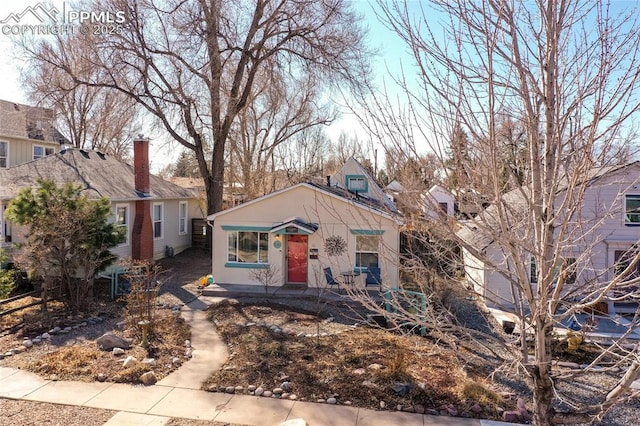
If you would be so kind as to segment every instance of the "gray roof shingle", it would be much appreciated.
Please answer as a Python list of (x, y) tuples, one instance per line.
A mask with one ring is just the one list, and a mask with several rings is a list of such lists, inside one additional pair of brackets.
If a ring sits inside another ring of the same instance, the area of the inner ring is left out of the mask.
[[(134, 171), (132, 166), (121, 162), (107, 155), (93, 151), (86, 151), (75, 149), (68, 149), (61, 152), (6, 169), (0, 170), (0, 199), (13, 199), (22, 188), (37, 186), (38, 179), (45, 179), (54, 181), (59, 186), (72, 182), (81, 186), (88, 197), (93, 198), (105, 197), (113, 201), (121, 201), (134, 200), (140, 198), (134, 187)], [(150, 175), (150, 199), (180, 199), (195, 198), (193, 192), (169, 182), (155, 175)]]
[[(506, 222), (510, 229), (516, 229), (528, 214), (529, 202), (529, 188), (523, 187), (512, 190), (501, 197), (501, 205), (504, 210), (502, 215), (495, 204), (491, 205), (472, 220), (463, 224), (462, 228), (457, 232), (457, 236), (472, 248), (481, 251), (487, 248), (494, 240), (496, 236), (495, 232), (499, 232), (501, 220)], [(584, 178), (578, 181), (584, 183), (588, 186), (592, 185), (598, 179), (624, 169), (640, 166), (640, 160), (626, 164), (614, 165), (592, 168)], [(558, 195), (565, 191), (570, 183), (566, 179), (559, 184)]]
[(54, 117), (53, 110), (45, 108), (28, 106), (4, 100), (0, 100), (0, 135), (12, 137), (17, 137), (46, 142), (59, 144), (60, 143), (70, 143), (57, 129), (53, 127), (53, 121)]

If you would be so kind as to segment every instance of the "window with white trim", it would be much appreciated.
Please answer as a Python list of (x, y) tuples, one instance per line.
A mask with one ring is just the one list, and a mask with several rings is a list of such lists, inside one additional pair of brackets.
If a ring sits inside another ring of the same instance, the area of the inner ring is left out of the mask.
[(625, 225), (640, 225), (640, 195), (625, 195)]
[[(636, 258), (639, 254), (639, 248), (635, 245), (626, 250), (614, 250), (614, 273), (615, 277), (621, 277), (622, 280), (621, 285), (622, 288), (614, 288), (613, 293), (615, 297), (626, 299), (627, 296), (638, 292), (639, 285), (628, 285), (629, 281), (638, 279), (640, 276), (640, 263), (635, 262)], [(631, 266), (635, 263), (634, 267)]]
[(530, 283), (533, 284), (537, 284), (538, 282), (538, 277), (537, 266), (535, 258), (532, 256), (530, 259)]
[(164, 207), (163, 203), (153, 203), (153, 212), (152, 217), (154, 237), (156, 239), (161, 239), (163, 236), (163, 213)]
[(55, 151), (53, 147), (48, 147), (36, 145), (34, 145), (33, 148), (33, 158), (34, 160), (45, 157), (46, 156), (54, 154)]
[(358, 268), (379, 267), (379, 250), (380, 236), (376, 235), (356, 235), (355, 267)]
[(8, 151), (9, 149), (8, 142), (0, 141), (0, 168), (7, 168), (9, 164), (8, 163), (8, 156), (9, 158)]
[(575, 284), (577, 277), (577, 271), (576, 258), (564, 258), (562, 265), (562, 269), (564, 276), (564, 282), (567, 284)]
[(348, 190), (351, 191), (366, 192), (368, 188), (368, 183), (366, 177), (362, 176), (347, 176), (346, 181)]
[(230, 231), (228, 234), (228, 255), (227, 262), (252, 263), (268, 263), (269, 235), (267, 232), (246, 231)]
[(187, 216), (188, 212), (187, 207), (187, 202), (183, 201), (179, 203), (179, 230), (178, 230), (180, 235), (185, 235), (187, 232)]
[(129, 210), (128, 205), (124, 204), (117, 204), (116, 209), (115, 226), (119, 228), (124, 229), (125, 241), (121, 245), (129, 245)]

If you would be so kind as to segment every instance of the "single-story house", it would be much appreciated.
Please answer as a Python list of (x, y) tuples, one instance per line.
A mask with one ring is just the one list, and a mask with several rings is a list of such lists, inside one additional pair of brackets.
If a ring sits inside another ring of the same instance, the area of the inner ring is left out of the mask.
[(22, 240), (23, 230), (4, 219), (4, 211), (10, 201), (24, 188), (35, 187), (39, 179), (51, 180), (60, 186), (70, 182), (76, 183), (89, 198), (105, 197), (110, 200), (113, 210), (113, 220), (117, 225), (126, 229), (126, 242), (110, 250), (122, 258), (131, 256), (138, 259), (161, 258), (168, 254), (176, 254), (191, 246), (191, 218), (203, 216), (194, 193), (149, 173), (148, 140), (142, 138), (134, 141), (134, 166), (119, 161), (103, 153), (70, 148), (12, 167), (0, 170), (0, 242), (3, 248), (11, 248), (13, 244)]
[(260, 270), (269, 270), (273, 279), (268, 285), (292, 285), (308, 287), (324, 287), (328, 285), (325, 271), (328, 267), (335, 279), (350, 278), (355, 274), (358, 283), (369, 268), (377, 268), (384, 287), (397, 287), (399, 279), (399, 232), (402, 219), (395, 207), (363, 167), (352, 157), (334, 177), (327, 177), (326, 183), (302, 183), (274, 192), (237, 206), (208, 216), (213, 235), (212, 252), (212, 272), (217, 283), (225, 284), (250, 284), (261, 285), (259, 274)]
[[(558, 211), (567, 211), (567, 205), (578, 207), (570, 218), (570, 225), (562, 237), (562, 262), (567, 273), (565, 280), (568, 297), (576, 297), (585, 290), (598, 288), (610, 282), (628, 266), (637, 252), (640, 239), (640, 161), (629, 164), (596, 168), (581, 182), (585, 184), (584, 197), (576, 201), (564, 188), (557, 192), (555, 204)], [(524, 251), (519, 259), (510, 259), (500, 243), (501, 238), (497, 206), (491, 206), (472, 220), (464, 224), (458, 235), (464, 243), (463, 254), (465, 271), (467, 280), (490, 307), (513, 307), (516, 302), (512, 290), (512, 282), (516, 280), (515, 267), (517, 262), (525, 266), (530, 286), (535, 290), (537, 282), (536, 265), (531, 254)], [(526, 232), (530, 224), (525, 187), (505, 194), (503, 198), (504, 205), (510, 207), (503, 212), (502, 221), (510, 224), (508, 231), (523, 238), (521, 245), (526, 246)], [(621, 312), (630, 306), (626, 303), (620, 303), (628, 290), (614, 289), (609, 294), (608, 306), (609, 312)], [(640, 275), (640, 265), (631, 273)]]

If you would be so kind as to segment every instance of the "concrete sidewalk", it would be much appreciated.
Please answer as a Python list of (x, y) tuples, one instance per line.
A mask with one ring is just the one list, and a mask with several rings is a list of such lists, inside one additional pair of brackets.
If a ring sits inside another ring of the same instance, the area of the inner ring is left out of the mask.
[(113, 410), (119, 411), (105, 425), (164, 425), (171, 418), (182, 418), (261, 426), (278, 425), (288, 420), (303, 419), (308, 425), (355, 426), (387, 426), (391, 425), (406, 426), (451, 426), (455, 425), (472, 426), (488, 426), (507, 425), (507, 423), (493, 421), (386, 411), (377, 411), (361, 408), (258, 397), (247, 395), (233, 395), (157, 384), (149, 387), (112, 383), (89, 383), (70, 381), (47, 381), (34, 374), (20, 370), (0, 367), (0, 397)]
[(211, 373), (222, 366), (229, 356), (226, 347), (207, 319), (205, 309), (218, 298), (201, 297), (189, 303), (183, 310), (182, 314), (191, 327), (192, 333), (193, 358), (154, 386), (148, 386), (111, 383), (88, 383), (73, 381), (50, 381), (28, 372), (12, 368), (0, 367), (0, 397), (113, 410), (119, 411), (105, 425), (164, 425), (172, 418), (181, 418), (260, 426), (275, 426), (289, 420), (302, 419), (310, 426), (455, 426), (486, 426), (509, 425), (503, 422), (442, 416), (433, 416), (401, 412), (381, 411), (345, 406), (313, 403), (243, 395), (205, 392), (199, 388)]

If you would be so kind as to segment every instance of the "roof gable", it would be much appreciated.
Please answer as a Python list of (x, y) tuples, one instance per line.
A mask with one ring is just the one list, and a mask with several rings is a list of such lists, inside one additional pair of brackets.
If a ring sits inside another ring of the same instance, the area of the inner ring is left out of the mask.
[(331, 186), (343, 189), (352, 193), (357, 193), (359, 196), (366, 197), (377, 202), (393, 212), (398, 212), (392, 200), (386, 195), (382, 189), (365, 168), (355, 158), (350, 157), (336, 174), (330, 178), (330, 182)]

